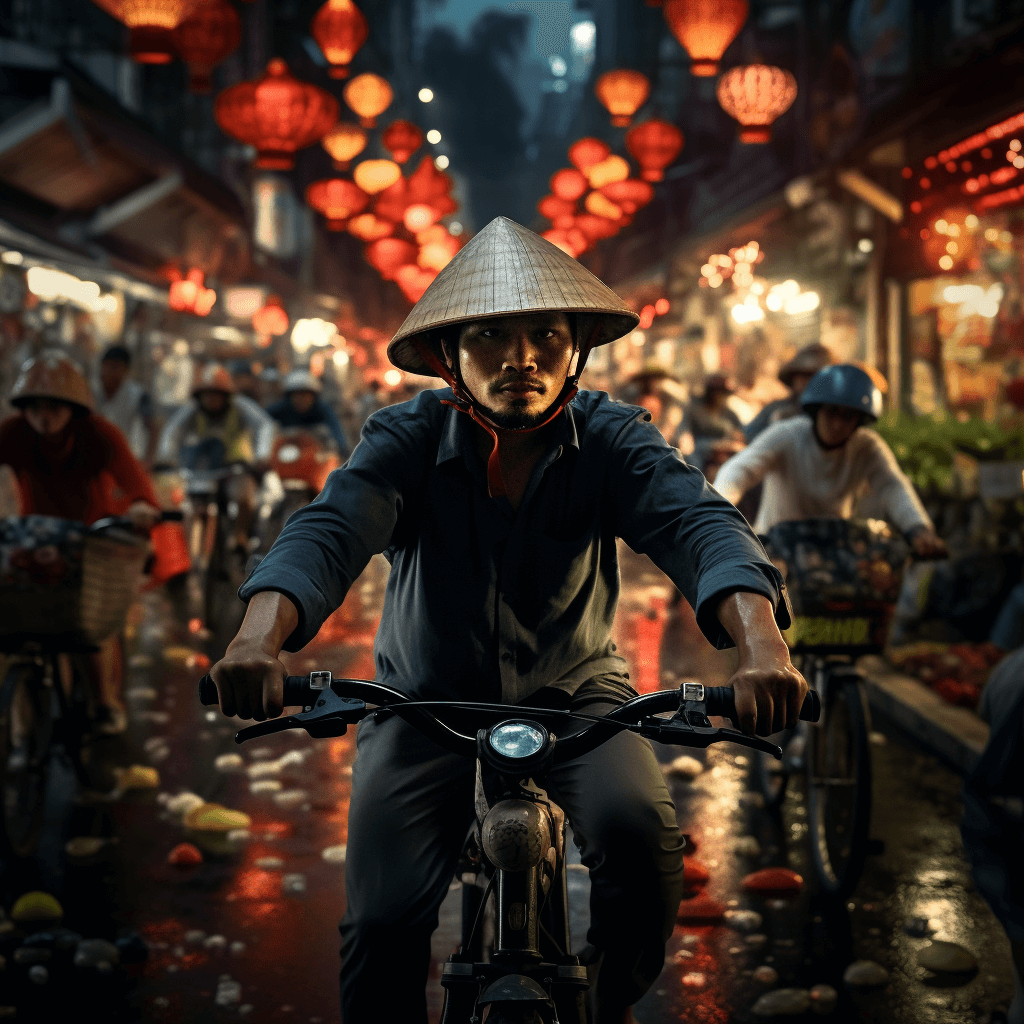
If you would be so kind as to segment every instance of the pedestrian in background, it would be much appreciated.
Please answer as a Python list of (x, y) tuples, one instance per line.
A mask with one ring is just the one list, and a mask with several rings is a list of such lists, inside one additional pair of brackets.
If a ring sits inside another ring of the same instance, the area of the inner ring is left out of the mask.
[(820, 370), (836, 361), (832, 351), (824, 344), (814, 343), (798, 351), (778, 372), (778, 379), (790, 389), (790, 396), (767, 404), (745, 428), (745, 440), (748, 445), (767, 427), (777, 422), (791, 418), (801, 413), (800, 397), (812, 377)]
[(151, 462), (157, 438), (157, 433), (152, 400), (144, 385), (129, 377), (132, 356), (126, 346), (114, 345), (106, 349), (100, 361), (97, 412), (119, 428), (136, 458), (147, 464)]

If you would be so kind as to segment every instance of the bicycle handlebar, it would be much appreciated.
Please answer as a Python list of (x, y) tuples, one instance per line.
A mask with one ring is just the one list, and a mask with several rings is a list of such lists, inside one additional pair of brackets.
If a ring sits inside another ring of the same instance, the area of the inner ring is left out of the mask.
[[(401, 692), (371, 680), (333, 679), (329, 672), (315, 672), (307, 676), (287, 676), (284, 682), (284, 706), (302, 706), (302, 713), (259, 723), (236, 733), (236, 743), (291, 728), (303, 728), (313, 737), (341, 736), (347, 728), (371, 714), (392, 713), (408, 722), (440, 745), (463, 756), (476, 756), (476, 737), (459, 732), (432, 712), (436, 709), (460, 710), (496, 720), (527, 717), (566, 722), (587, 722), (585, 729), (559, 737), (555, 752), (555, 763), (563, 763), (589, 752), (621, 731), (629, 730), (664, 743), (702, 747), (725, 739), (781, 756), (780, 748), (759, 737), (712, 726), (707, 716), (728, 718), (737, 723), (732, 687), (706, 687), (686, 682), (677, 690), (657, 692), (636, 697), (603, 716), (510, 705), (439, 701), (418, 701)], [(820, 715), (820, 698), (816, 691), (810, 690), (800, 710), (800, 720), (817, 721)], [(219, 703), (216, 685), (208, 675), (199, 682), (199, 702), (207, 706)], [(670, 719), (658, 719), (651, 716), (668, 711), (678, 712)], [(378, 706), (375, 710), (366, 708), (367, 701)]]

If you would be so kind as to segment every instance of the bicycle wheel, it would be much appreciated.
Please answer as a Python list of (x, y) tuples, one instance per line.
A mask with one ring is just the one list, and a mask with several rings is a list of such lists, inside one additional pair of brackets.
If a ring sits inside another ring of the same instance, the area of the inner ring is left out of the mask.
[(33, 666), (15, 663), (9, 670), (0, 691), (0, 766), (3, 772), (0, 794), (2, 817), (2, 842), (6, 854), (26, 858), (34, 852), (42, 824), (48, 785), (53, 724), (53, 695)]
[(807, 751), (809, 833), (812, 857), (822, 891), (842, 899), (852, 893), (861, 877), (867, 853), (871, 811), (871, 777), (868, 715), (863, 688), (858, 677), (845, 676), (830, 680), (826, 692), (826, 702), (820, 727), (809, 729), (811, 735)]

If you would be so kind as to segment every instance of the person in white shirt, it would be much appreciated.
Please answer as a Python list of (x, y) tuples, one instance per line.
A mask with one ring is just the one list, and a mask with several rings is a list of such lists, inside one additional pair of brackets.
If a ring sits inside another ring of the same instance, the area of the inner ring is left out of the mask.
[(806, 414), (771, 425), (756, 437), (752, 444), (729, 459), (719, 470), (713, 486), (735, 505), (747, 490), (764, 481), (763, 495), (753, 529), (762, 536), (778, 522), (814, 518), (851, 518), (858, 499), (867, 491), (872, 492), (892, 524), (902, 531), (919, 557), (941, 557), (947, 552), (922, 504), (885, 441), (866, 426), (878, 420), (882, 410), (882, 395), (868, 374), (857, 366), (843, 364), (825, 367), (814, 376), (800, 397), (800, 405)]
[(152, 450), (156, 441), (155, 423), (151, 398), (141, 383), (128, 378), (132, 357), (126, 347), (119, 345), (113, 345), (106, 349), (102, 356), (99, 368), (99, 387), (95, 389), (98, 396), (97, 411), (121, 430), (135, 456), (145, 463), (151, 461)]

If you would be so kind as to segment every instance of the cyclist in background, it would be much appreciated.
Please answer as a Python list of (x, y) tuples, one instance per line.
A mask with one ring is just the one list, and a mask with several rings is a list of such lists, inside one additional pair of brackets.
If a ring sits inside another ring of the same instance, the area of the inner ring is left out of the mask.
[(765, 429), (751, 445), (728, 460), (719, 470), (714, 487), (735, 505), (750, 488), (763, 481), (765, 486), (753, 529), (762, 536), (778, 522), (814, 518), (851, 518), (857, 499), (869, 490), (890, 521), (903, 532), (918, 557), (942, 557), (947, 551), (909, 480), (901, 471), (890, 448), (876, 432), (867, 428), (882, 414), (882, 394), (868, 373), (854, 365), (844, 364), (825, 367), (814, 376), (801, 395), (800, 403), (805, 415), (779, 422)]
[(335, 440), (343, 461), (350, 454), (351, 448), (342, 426), (331, 408), (321, 397), (322, 385), (318, 378), (308, 371), (296, 370), (288, 374), (283, 381), (284, 396), (266, 409), (267, 413), (281, 426), (287, 428), (324, 426)]
[(158, 436), (151, 397), (140, 382), (129, 378), (131, 355), (126, 347), (119, 345), (112, 345), (103, 353), (98, 372), (99, 381), (97, 411), (116, 426), (124, 435), (136, 457), (144, 462), (149, 462)]
[(785, 364), (779, 369), (778, 379), (790, 389), (790, 396), (768, 403), (744, 429), (746, 443), (750, 444), (764, 430), (773, 424), (801, 414), (800, 398), (807, 385), (818, 371), (835, 362), (835, 357), (828, 347), (818, 342), (802, 348)]
[[(60, 351), (48, 350), (24, 363), (9, 400), (20, 411), (0, 422), (0, 464), (9, 464), (18, 481), (21, 514), (47, 515), (91, 524), (108, 516), (125, 515), (140, 529), (150, 529), (159, 519), (159, 502), (143, 467), (116, 426), (92, 411), (94, 403), (89, 385), (80, 367)], [(92, 673), (105, 712), (99, 730), (113, 734), (124, 730), (128, 719), (121, 698), (123, 659), (120, 635), (101, 643), (100, 651), (89, 659)]]

